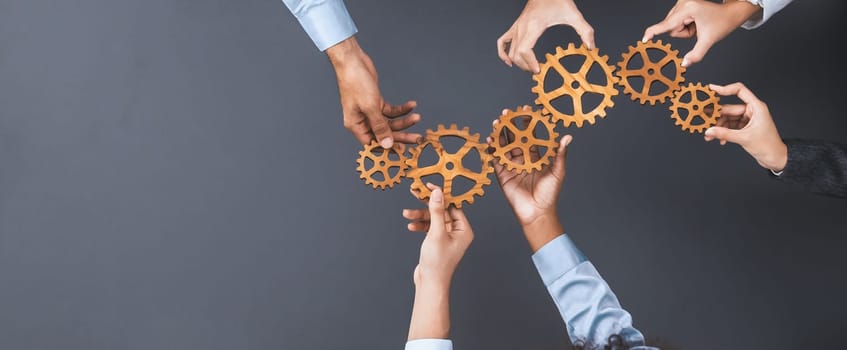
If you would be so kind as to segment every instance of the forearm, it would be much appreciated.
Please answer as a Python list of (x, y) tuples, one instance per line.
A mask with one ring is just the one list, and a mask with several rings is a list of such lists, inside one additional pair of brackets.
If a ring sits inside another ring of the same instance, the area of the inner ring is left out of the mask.
[[(616, 296), (594, 267), (568, 236), (561, 233), (537, 250), (533, 256), (533, 262), (567, 326), (567, 330), (572, 343), (581, 342), (591, 346), (603, 346), (610, 336), (618, 334), (628, 346), (644, 345), (644, 337), (632, 324), (632, 319), (629, 313), (622, 308)], [(530, 234), (546, 232), (541, 230), (528, 233), (528, 240)]]
[(449, 285), (445, 286), (421, 283), (421, 285), (416, 286), (415, 297), (408, 337), (409, 341), (424, 339), (447, 339), (449, 336), (450, 320), (449, 315)]
[(791, 139), (786, 139), (787, 150), (787, 160), (785, 168), (777, 177), (780, 181), (798, 184), (810, 192), (839, 197), (847, 197), (847, 145), (830, 142), (809, 140)]
[(323, 51), (350, 37), (356, 33), (357, 29), (342, 0), (283, 0), (283, 2), (298, 20), (303, 28), (312, 40), (319, 50)]

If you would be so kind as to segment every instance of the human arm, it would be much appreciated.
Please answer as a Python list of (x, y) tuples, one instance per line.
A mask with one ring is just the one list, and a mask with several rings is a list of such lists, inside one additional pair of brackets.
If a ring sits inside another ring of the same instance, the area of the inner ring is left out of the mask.
[[(564, 230), (557, 212), (558, 198), (565, 178), (567, 149), (572, 140), (572, 136), (566, 135), (560, 141), (553, 164), (533, 173), (520, 173), (506, 168), (494, 161), (495, 172), (505, 196), (523, 229), (524, 234), (533, 253), (532, 259), (546, 287), (566, 324), (569, 337), (574, 344), (602, 346), (610, 342), (610, 338), (618, 336), (629, 346), (644, 346), (644, 336), (633, 327), (630, 314), (622, 308), (616, 296), (591, 263), (574, 244), (568, 235), (563, 234)], [(523, 162), (523, 154), (507, 152), (505, 156), (517, 163)], [(538, 159), (538, 153), (532, 153), (530, 158), (533, 162)], [(489, 137), (490, 144), (494, 141)]]
[(415, 298), (411, 319), (406, 350), (452, 350), (452, 343), (449, 339), (450, 320), (449, 313), (449, 292), (454, 272), (473, 239), (473, 232), (462, 210), (454, 207), (445, 208), (442, 190), (431, 184), (426, 184), (432, 192), (427, 209), (419, 210), (404, 210), (402, 215), (411, 221), (408, 226), (409, 231), (427, 232), (421, 247), (419, 262), (414, 272)]
[(422, 135), (400, 131), (420, 120), (420, 116), (416, 113), (409, 115), (417, 105), (415, 101), (408, 101), (401, 105), (393, 105), (385, 101), (379, 89), (377, 72), (372, 60), (360, 46), (355, 36), (357, 29), (342, 0), (282, 0), (319, 49), (325, 52), (335, 71), (341, 100), (344, 127), (350, 131), (359, 142), (364, 145), (376, 138), (385, 149), (393, 147), (394, 140), (404, 143), (415, 143)]
[(829, 142), (794, 139), (781, 139), (768, 106), (741, 83), (735, 83), (726, 86), (710, 85), (711, 89), (724, 96), (738, 96), (743, 104), (721, 105), (721, 115), (716, 126), (707, 129), (704, 137), (706, 141), (719, 140), (722, 145), (728, 142), (737, 144), (753, 157), (760, 166), (771, 171), (776, 178), (784, 182), (798, 184), (811, 192), (840, 197), (847, 197), (847, 145)]
[(540, 69), (533, 48), (539, 38), (547, 28), (557, 25), (567, 25), (573, 27), (588, 48), (594, 48), (594, 30), (583, 17), (573, 0), (528, 0), (525, 8), (513, 24), (497, 41), (498, 54), (502, 61), (510, 66), (517, 65), (520, 69), (534, 73), (538, 73)]
[(701, 61), (713, 45), (724, 38), (762, 10), (760, 7), (747, 1), (730, 0), (723, 3), (717, 3), (706, 0), (679, 0), (672, 8), (664, 20), (649, 27), (645, 30), (642, 41), (646, 42), (655, 36), (666, 33), (675, 38), (696, 38), (696, 42), (693, 48), (683, 58), (682, 66), (686, 67)]

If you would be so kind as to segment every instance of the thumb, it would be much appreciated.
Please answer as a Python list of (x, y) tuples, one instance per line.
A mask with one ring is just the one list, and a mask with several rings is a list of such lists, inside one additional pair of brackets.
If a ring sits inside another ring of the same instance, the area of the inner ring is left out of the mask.
[(429, 233), (439, 236), (445, 233), (444, 205), (443, 202), (443, 193), (440, 187), (429, 184), (427, 186), (432, 188), (428, 204), (428, 206), (430, 217), (430, 228)]
[(594, 30), (592, 26), (588, 22), (582, 19), (573, 24), (573, 27), (581, 39), (588, 49), (592, 49), (595, 47), (594, 34)]
[(560, 141), (553, 167), (552, 172), (558, 179), (563, 179), (565, 174), (566, 169), (567, 147), (571, 142), (573, 138), (571, 135), (564, 135)]
[(375, 109), (369, 111), (367, 114), (368, 122), (371, 129), (376, 138), (380, 143), (381, 146), (385, 149), (391, 148), (393, 145), (393, 137), (388, 122), (382, 113), (381, 109)]
[(741, 143), (742, 136), (741, 131), (737, 130), (733, 130), (723, 127), (711, 127), (705, 131), (705, 135), (712, 138), (716, 138), (722, 141), (726, 141), (738, 144), (742, 144)]
[(682, 66), (687, 67), (693, 64), (700, 62), (704, 57), (707, 53), (713, 44), (712, 42), (704, 39), (698, 39), (694, 47), (683, 58)]

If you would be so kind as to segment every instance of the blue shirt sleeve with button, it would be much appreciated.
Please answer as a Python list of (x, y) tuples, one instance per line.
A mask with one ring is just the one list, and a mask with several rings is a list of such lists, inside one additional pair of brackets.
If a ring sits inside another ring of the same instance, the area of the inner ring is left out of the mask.
[(644, 337), (632, 324), (631, 315), (623, 309), (614, 293), (595, 268), (575, 245), (568, 236), (563, 234), (546, 244), (533, 255), (532, 259), (542, 279), (566, 324), (569, 337), (573, 343), (582, 342), (586, 344), (603, 345), (607, 343), (610, 336), (617, 334), (622, 337), (625, 343), (631, 347), (644, 347)]
[(354, 35), (358, 31), (342, 0), (282, 0), (293, 15), (297, 18), (301, 25), (319, 50), (323, 51), (344, 40)]

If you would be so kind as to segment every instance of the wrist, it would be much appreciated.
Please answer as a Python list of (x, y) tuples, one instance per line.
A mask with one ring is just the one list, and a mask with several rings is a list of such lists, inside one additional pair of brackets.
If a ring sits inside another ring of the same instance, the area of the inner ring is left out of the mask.
[(325, 50), (325, 52), (333, 66), (337, 68), (342, 67), (348, 62), (359, 57), (364, 53), (362, 49), (359, 45), (354, 35)]
[(523, 225), (523, 231), (533, 253), (563, 233), (564, 229), (556, 213), (550, 213), (538, 216), (530, 222)]
[(744, 23), (752, 17), (757, 13), (763, 9), (754, 3), (746, 0), (727, 1), (724, 6), (727, 6), (734, 22), (739, 26)]
[(777, 144), (773, 146), (773, 149), (766, 158), (762, 160), (761, 164), (766, 168), (772, 171), (777, 173), (782, 172), (785, 168), (787, 164), (788, 156), (788, 152), (787, 145), (780, 140)]

